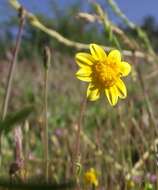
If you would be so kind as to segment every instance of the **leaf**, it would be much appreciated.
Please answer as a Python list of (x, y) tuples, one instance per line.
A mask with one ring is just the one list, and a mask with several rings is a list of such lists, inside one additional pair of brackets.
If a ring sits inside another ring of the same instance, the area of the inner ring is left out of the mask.
[(26, 107), (25, 107), (22, 109), (16, 112), (8, 114), (5, 118), (4, 120), (0, 120), (0, 132), (7, 134), (8, 133), (12, 130), (15, 125), (16, 124), (17, 124), (25, 120), (26, 120), (27, 117), (34, 111), (34, 107), (32, 106), (28, 106)]

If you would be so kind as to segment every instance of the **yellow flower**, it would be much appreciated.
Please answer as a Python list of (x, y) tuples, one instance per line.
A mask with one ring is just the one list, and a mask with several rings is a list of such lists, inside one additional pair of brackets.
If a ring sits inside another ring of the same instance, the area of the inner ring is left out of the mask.
[(133, 189), (135, 187), (135, 183), (131, 180), (129, 180), (128, 179), (127, 184), (128, 189)]
[(96, 188), (98, 185), (98, 181), (97, 177), (96, 172), (93, 168), (90, 168), (84, 175), (84, 180), (86, 185), (94, 185)]
[(90, 54), (81, 52), (76, 54), (76, 58), (75, 56), (76, 61), (80, 68), (76, 74), (76, 77), (81, 80), (90, 83), (87, 90), (87, 98), (92, 101), (98, 100), (97, 99), (101, 96), (99, 95), (103, 92), (105, 93), (110, 104), (114, 106), (117, 102), (118, 101), (118, 97), (122, 99), (126, 98), (127, 94), (126, 86), (125, 85), (121, 78), (126, 76), (130, 73), (131, 69), (131, 67), (127, 62), (123, 61), (121, 61), (121, 55), (119, 51), (117, 50), (112, 50), (107, 56), (104, 50), (101, 46), (94, 44), (90, 44)]

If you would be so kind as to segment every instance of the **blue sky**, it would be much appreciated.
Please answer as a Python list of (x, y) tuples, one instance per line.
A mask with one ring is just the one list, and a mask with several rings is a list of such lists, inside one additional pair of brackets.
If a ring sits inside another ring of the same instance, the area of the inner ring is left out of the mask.
[[(158, 23), (158, 0), (149, 0), (151, 1), (145, 0), (116, 0), (121, 9), (125, 13), (128, 18), (134, 22), (139, 24), (142, 23), (144, 17), (148, 15), (153, 15), (156, 19)], [(91, 5), (89, 5), (89, 3), (90, 0), (21, 0), (19, 1), (25, 5), (28, 9), (34, 12), (38, 12), (42, 14), (46, 14), (51, 15), (51, 4), (53, 7), (53, 2), (57, 2), (60, 8), (64, 10), (66, 7), (74, 3), (79, 1), (83, 3), (84, 5), (84, 9)], [(2, 20), (9, 17), (10, 15), (14, 14), (14, 11), (12, 9), (8, 9), (8, 5), (7, 0), (0, 0), (0, 14), (1, 20)], [(97, 0), (96, 1), (100, 2), (106, 9), (106, 0)], [(119, 22), (119, 21), (112, 13), (112, 19), (117, 22)], [(91, 1), (95, 1), (95, 0), (91, 0)]]
[(120, 7), (129, 19), (130, 19), (134, 22), (139, 23), (141, 23), (144, 17), (148, 15), (151, 15), (155, 17), (158, 22), (158, 0), (116, 0), (118, 3)]

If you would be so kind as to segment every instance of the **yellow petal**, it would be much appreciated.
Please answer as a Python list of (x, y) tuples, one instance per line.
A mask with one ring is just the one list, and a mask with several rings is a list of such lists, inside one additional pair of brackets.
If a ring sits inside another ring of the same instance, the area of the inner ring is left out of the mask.
[(95, 60), (104, 60), (108, 57), (107, 56), (102, 46), (101, 46), (94, 44), (90, 44), (90, 51), (92, 55)]
[(89, 67), (93, 65), (95, 61), (93, 57), (91, 57), (93, 56), (87, 53), (77, 53), (75, 57), (76, 63), (81, 67)]
[(97, 179), (94, 180), (94, 184), (97, 188), (98, 184), (99, 184)]
[(92, 80), (93, 79), (89, 76), (84, 76), (76, 75), (77, 78), (82, 81), (87, 82), (91, 82)]
[(97, 100), (100, 96), (100, 92), (98, 88), (97, 88), (91, 83), (90, 83), (87, 90), (87, 98), (92, 101), (93, 101)]
[(124, 62), (120, 62), (119, 65), (120, 71), (122, 75), (123, 76), (127, 76), (131, 71), (131, 65), (129, 63), (122, 61)]
[(123, 81), (120, 79), (116, 82), (116, 84), (115, 85), (117, 89), (118, 93), (118, 96), (123, 99), (126, 98), (127, 94), (127, 90), (125, 85)]
[(76, 76), (90, 76), (92, 72), (92, 69), (89, 67), (82, 67), (76, 72)]
[(117, 90), (115, 86), (113, 86), (107, 89), (105, 89), (105, 91), (107, 98), (109, 102), (112, 106), (116, 105), (116, 104), (118, 100), (118, 94)]
[(117, 50), (112, 50), (108, 55), (108, 61), (111, 63), (117, 63), (121, 62), (121, 55), (119, 51)]

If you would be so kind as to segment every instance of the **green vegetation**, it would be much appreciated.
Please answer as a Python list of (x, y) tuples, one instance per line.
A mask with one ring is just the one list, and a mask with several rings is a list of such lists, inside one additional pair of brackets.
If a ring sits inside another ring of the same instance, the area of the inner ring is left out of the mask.
[[(157, 151), (158, 147), (158, 115), (157, 111), (158, 99), (157, 77), (158, 73), (158, 58), (156, 53), (158, 50), (158, 26), (153, 17), (146, 17), (141, 25), (133, 29), (128, 26), (128, 17), (125, 23), (120, 27), (114, 25), (108, 16), (100, 5), (94, 3), (89, 9), (89, 14), (82, 16), (79, 14), (81, 5), (76, 4), (64, 12), (60, 12), (56, 7), (52, 10), (55, 15), (53, 19), (42, 15), (36, 15), (42, 24), (56, 31), (67, 39), (84, 44), (95, 43), (103, 45), (109, 52), (109, 48), (116, 48), (116, 40), (120, 47), (123, 55), (123, 59), (128, 61), (132, 66), (132, 72), (130, 76), (126, 81), (128, 92), (128, 97), (124, 100), (120, 100), (115, 107), (111, 107), (104, 96), (99, 100), (94, 102), (88, 101), (82, 118), (81, 118), (82, 103), (85, 96), (87, 85), (77, 80), (75, 76), (77, 69), (74, 57), (77, 52), (81, 51), (73, 46), (69, 46), (60, 42), (60, 40), (45, 33), (38, 28), (32, 25), (29, 19), (25, 23), (22, 39), (12, 83), (8, 107), (8, 111), (5, 117), (0, 119), (0, 135), (2, 135), (0, 172), (0, 187), (9, 189), (15, 185), (15, 189), (60, 189), (64, 188), (69, 189), (81, 185), (80, 189), (92, 189), (96, 187), (86, 187), (84, 183), (84, 173), (90, 168), (94, 168), (97, 174), (99, 185), (96, 189), (107, 189), (112, 190), (119, 189), (134, 190), (149, 189), (154, 190), (158, 189)], [(19, 17), (13, 17), (5, 23), (1, 23), (0, 46), (0, 106), (3, 107), (10, 62), (13, 58), (13, 51), (15, 51), (15, 42), (19, 23)], [(43, 64), (43, 51), (45, 46), (49, 47), (52, 53), (50, 66), (48, 70), (48, 95), (47, 99), (48, 107), (47, 113), (44, 113), (44, 98), (45, 72)], [(45, 119), (44, 114), (48, 120), (48, 141), (49, 149), (48, 172), (49, 176), (45, 181), (45, 168), (44, 151), (44, 143), (43, 139), (44, 133)], [(76, 138), (76, 131), (79, 124), (81, 124), (80, 143), (80, 152), (81, 158), (75, 158)], [(79, 163), (79, 175), (76, 177), (76, 162)], [(38, 185), (37, 181), (42, 183), (40, 187)], [(111, 10), (116, 12), (115, 7)], [(81, 50), (87, 52), (90, 50)]]

